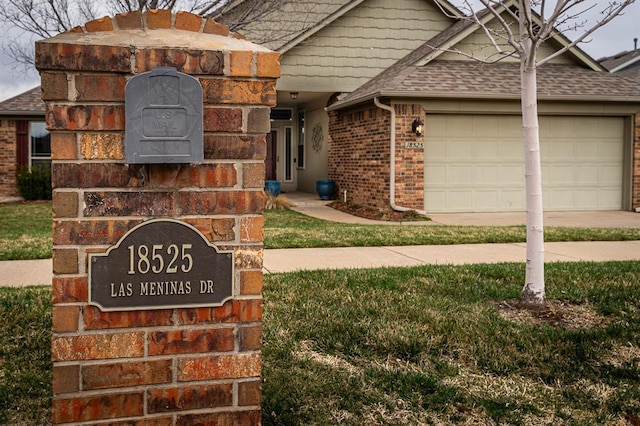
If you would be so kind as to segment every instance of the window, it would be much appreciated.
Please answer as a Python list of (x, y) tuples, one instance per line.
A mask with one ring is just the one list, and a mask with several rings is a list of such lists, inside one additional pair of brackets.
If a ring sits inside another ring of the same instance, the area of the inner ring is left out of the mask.
[(292, 179), (292, 127), (286, 127), (285, 130), (285, 181), (291, 181)]
[(50, 170), (51, 166), (51, 147), (50, 134), (46, 129), (45, 122), (29, 122), (29, 136), (30, 140), (29, 153), (29, 161), (30, 167), (39, 167), (43, 170)]
[(298, 143), (297, 147), (298, 149), (297, 153), (298, 163), (298, 168), (305, 168), (305, 129), (304, 125), (305, 121), (305, 113), (301, 111), (298, 115)]

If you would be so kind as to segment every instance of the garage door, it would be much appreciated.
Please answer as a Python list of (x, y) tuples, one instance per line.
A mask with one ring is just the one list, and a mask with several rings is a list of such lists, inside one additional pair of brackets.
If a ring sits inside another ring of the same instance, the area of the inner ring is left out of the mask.
[[(481, 115), (427, 115), (425, 125), (425, 211), (433, 212), (525, 211), (524, 171), (521, 117), (517, 116)], [(540, 117), (540, 127), (544, 201), (545, 210), (618, 210), (622, 209), (624, 119), (620, 117)]]

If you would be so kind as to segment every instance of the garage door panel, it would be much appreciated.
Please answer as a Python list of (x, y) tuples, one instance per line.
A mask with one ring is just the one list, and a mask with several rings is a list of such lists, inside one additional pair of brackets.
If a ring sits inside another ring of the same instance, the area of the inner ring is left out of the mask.
[(447, 182), (454, 187), (458, 185), (470, 186), (474, 180), (472, 179), (473, 173), (472, 166), (468, 165), (461, 165), (459, 166), (451, 166), (447, 168)]
[(478, 166), (474, 168), (473, 182), (477, 185), (485, 186), (488, 185), (497, 185), (499, 182), (499, 171), (497, 167), (493, 166)]
[(499, 191), (496, 189), (492, 190), (480, 190), (474, 191), (472, 196), (474, 197), (472, 205), (474, 206), (478, 206), (479, 209), (486, 209), (491, 208), (499, 203)]
[(446, 151), (446, 159), (468, 160), (472, 160), (474, 157), (473, 153), (474, 145), (472, 140), (466, 139), (455, 139), (449, 141)]
[[(515, 116), (455, 115), (427, 115), (425, 141), (425, 209), (432, 212), (447, 211), (520, 211), (525, 210), (524, 173), (521, 119)], [(546, 210), (581, 210), (592, 209), (615, 210), (622, 208), (622, 180), (624, 119), (619, 117), (544, 117), (540, 118), (544, 200)]]

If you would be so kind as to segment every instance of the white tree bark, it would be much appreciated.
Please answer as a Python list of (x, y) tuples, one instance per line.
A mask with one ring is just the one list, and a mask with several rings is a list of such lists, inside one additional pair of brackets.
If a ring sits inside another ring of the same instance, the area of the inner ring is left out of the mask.
[(543, 208), (542, 179), (537, 101), (536, 67), (534, 62), (530, 65), (523, 64), (521, 71), (521, 85), (522, 95), (521, 99), (523, 127), (526, 199), (526, 268), (525, 283), (522, 294), (522, 302), (532, 304), (541, 304), (545, 303)]
[(526, 209), (526, 269), (525, 282), (521, 298), (523, 303), (534, 304), (545, 304), (544, 255), (543, 196), (538, 112), (537, 103), (537, 45), (533, 37), (531, 25), (531, 5), (529, 0), (519, 0), (520, 12), (519, 18), (520, 44), (521, 104), (523, 131), (525, 174)]

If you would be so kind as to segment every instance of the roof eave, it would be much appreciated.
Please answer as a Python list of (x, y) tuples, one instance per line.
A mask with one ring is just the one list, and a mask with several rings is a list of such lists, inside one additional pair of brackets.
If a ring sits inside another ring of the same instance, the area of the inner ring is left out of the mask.
[(15, 110), (1, 111), (0, 109), (0, 116), (10, 116), (14, 117), (18, 116), (31, 117), (45, 116), (45, 112), (44, 108), (41, 112), (39, 111), (13, 111)]
[[(429, 99), (472, 99), (495, 100), (521, 100), (520, 95), (510, 95), (490, 93), (449, 92), (410, 92), (388, 91), (381, 91), (340, 104), (332, 105), (326, 108), (326, 111), (333, 111), (356, 106), (372, 101), (375, 97), (382, 98)], [(605, 95), (599, 96), (577, 95), (550, 95), (538, 94), (538, 100), (543, 101), (586, 102), (634, 103), (640, 103), (640, 96), (635, 97), (631, 96), (621, 97), (610, 96)]]
[(640, 61), (640, 55), (637, 56), (624, 63), (617, 66), (610, 70), (611, 73), (614, 73), (620, 71), (629, 66), (632, 65), (637, 62)]

